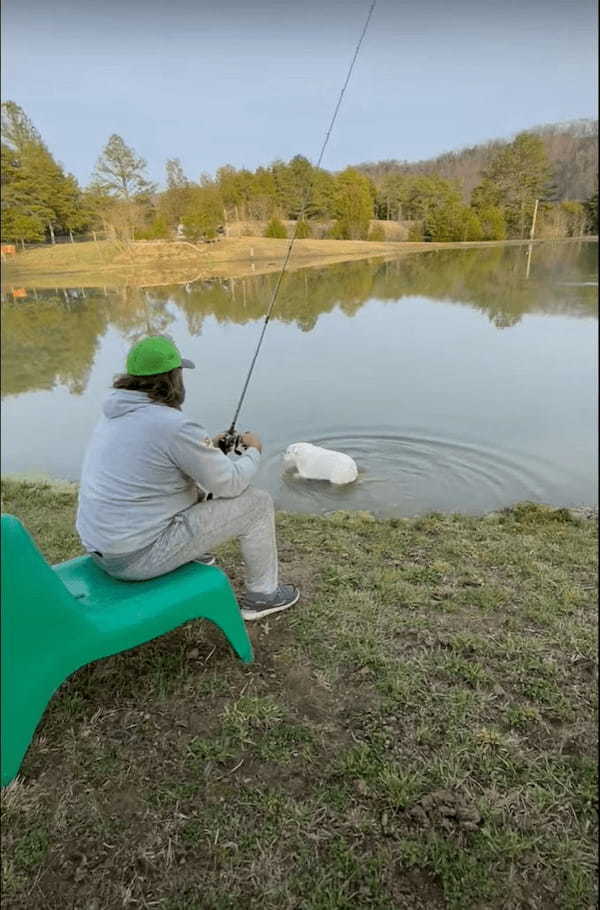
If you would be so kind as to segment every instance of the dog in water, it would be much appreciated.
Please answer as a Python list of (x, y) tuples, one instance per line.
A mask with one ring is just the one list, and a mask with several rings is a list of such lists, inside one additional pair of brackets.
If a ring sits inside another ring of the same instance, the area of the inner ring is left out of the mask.
[(304, 479), (321, 480), (328, 480), (333, 484), (340, 485), (347, 484), (355, 481), (358, 475), (358, 471), (355, 461), (349, 456), (340, 452), (323, 448), (309, 443), (299, 442), (289, 446), (283, 456), (284, 469), (296, 468), (297, 475)]

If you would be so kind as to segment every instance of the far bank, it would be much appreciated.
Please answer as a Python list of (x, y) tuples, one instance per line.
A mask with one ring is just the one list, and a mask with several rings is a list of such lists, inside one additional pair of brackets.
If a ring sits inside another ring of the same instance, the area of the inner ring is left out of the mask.
[[(290, 240), (256, 237), (224, 238), (214, 243), (194, 244), (182, 241), (136, 241), (128, 243), (105, 241), (62, 244), (23, 251), (7, 257), (3, 264), (2, 283), (4, 287), (31, 286), (40, 287), (103, 286), (131, 285), (145, 286), (192, 282), (200, 279), (217, 278), (233, 278), (278, 271), (282, 266)], [(315, 239), (295, 240), (288, 266), (289, 270), (367, 259), (393, 259), (410, 254), (440, 249), (527, 245), (527, 241), (485, 241), (461, 243), (382, 242)], [(563, 243), (597, 242), (597, 236), (559, 241)]]

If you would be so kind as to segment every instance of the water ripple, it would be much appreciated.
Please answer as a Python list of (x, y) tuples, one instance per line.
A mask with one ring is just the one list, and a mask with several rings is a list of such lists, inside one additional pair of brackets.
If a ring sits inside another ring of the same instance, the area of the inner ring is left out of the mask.
[(342, 433), (328, 433), (303, 439), (315, 444), (342, 451), (353, 457), (359, 467), (359, 478), (354, 484), (337, 488), (324, 481), (307, 481), (283, 470), (281, 458), (288, 442), (276, 444), (261, 466), (259, 482), (272, 491), (280, 508), (312, 512), (323, 512), (335, 509), (365, 509), (380, 515), (415, 515), (430, 511), (482, 513), (523, 499), (551, 502), (555, 488), (559, 499), (565, 469), (524, 453), (503, 451), (474, 443), (466, 443), (411, 431), (400, 434), (379, 428), (371, 433), (362, 430)]

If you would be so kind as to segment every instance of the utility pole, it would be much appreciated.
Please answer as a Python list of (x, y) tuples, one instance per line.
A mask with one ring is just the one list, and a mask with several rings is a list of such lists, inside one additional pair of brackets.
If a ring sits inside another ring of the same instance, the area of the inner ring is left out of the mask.
[(528, 254), (526, 272), (526, 279), (529, 279), (534, 235), (537, 216), (539, 200), (537, 198), (535, 202), (530, 233), (530, 240), (528, 250)]
[(536, 199), (535, 202), (530, 233), (530, 241), (533, 241), (537, 216), (539, 201), (539, 199)]

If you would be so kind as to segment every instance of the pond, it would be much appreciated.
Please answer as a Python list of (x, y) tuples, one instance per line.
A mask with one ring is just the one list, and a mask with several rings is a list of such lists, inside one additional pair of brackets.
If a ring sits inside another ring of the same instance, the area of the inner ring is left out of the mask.
[[(378, 515), (410, 516), (431, 511), (482, 513), (525, 499), (559, 505), (597, 505), (597, 243), (573, 242), (534, 246), (527, 278), (527, 247), (514, 246), (425, 252), (386, 262), (356, 262), (288, 273), (251, 382), (239, 425), (260, 432), (266, 449), (256, 484), (271, 490), (280, 508), (299, 511), (369, 510)], [(2, 473), (41, 474), (77, 480), (86, 444), (114, 375), (122, 369), (129, 345), (148, 332), (169, 334), (198, 368), (186, 372), (186, 409), (214, 433), (230, 424), (277, 276), (267, 275), (243, 279), (195, 281), (186, 285), (143, 288), (4, 289), (2, 301)], [(346, 487), (303, 481), (281, 471), (281, 456), (288, 443), (305, 440), (347, 452), (359, 464), (359, 481)]]

